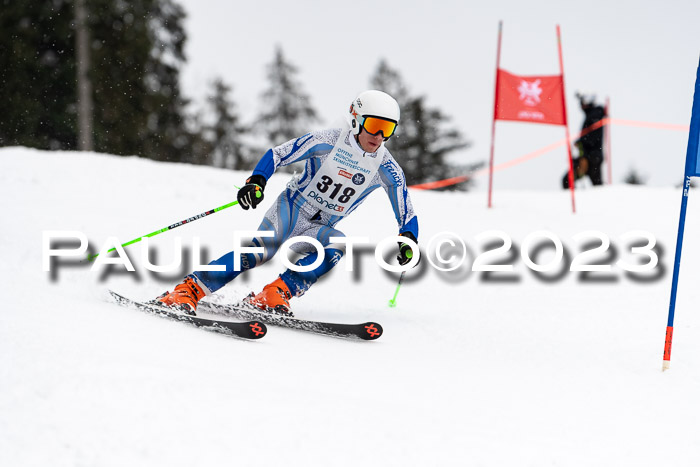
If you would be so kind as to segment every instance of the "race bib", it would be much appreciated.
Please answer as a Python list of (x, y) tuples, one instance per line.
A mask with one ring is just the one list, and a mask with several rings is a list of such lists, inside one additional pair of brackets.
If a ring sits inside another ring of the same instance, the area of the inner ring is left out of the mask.
[(316, 208), (337, 216), (344, 216), (347, 211), (362, 194), (369, 185), (377, 172), (382, 161), (384, 150), (383, 146), (375, 153), (366, 153), (354, 147), (351, 141), (352, 135), (350, 130), (342, 133), (331, 152), (309, 184), (305, 187), (304, 194), (306, 201)]

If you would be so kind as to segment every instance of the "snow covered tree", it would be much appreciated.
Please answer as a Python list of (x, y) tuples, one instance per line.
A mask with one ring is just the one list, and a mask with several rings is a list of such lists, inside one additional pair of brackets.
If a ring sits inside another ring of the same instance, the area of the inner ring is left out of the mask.
[[(425, 96), (411, 96), (399, 72), (389, 66), (385, 60), (381, 60), (378, 67), (370, 81), (371, 87), (389, 93), (397, 100), (401, 108), (401, 120), (395, 136), (387, 142), (387, 147), (395, 154), (404, 170), (409, 185), (435, 181), (467, 174), (483, 164), (459, 166), (449, 164), (445, 158), (451, 152), (469, 147), (469, 143), (458, 129), (446, 127), (450, 119), (439, 109), (427, 106)], [(452, 190), (456, 189), (467, 190), (470, 184), (469, 180), (446, 188)]]
[(310, 131), (312, 123), (319, 121), (317, 113), (311, 104), (310, 97), (303, 92), (301, 84), (296, 80), (297, 68), (286, 59), (281, 47), (277, 46), (273, 60), (267, 67), (267, 77), (269, 81), (269, 85), (262, 95), (262, 111), (258, 119), (259, 126), (267, 139), (270, 146), (276, 146)]
[(399, 72), (389, 66), (385, 59), (381, 59), (374, 74), (370, 80), (370, 87), (387, 93), (396, 99), (403, 111), (404, 104), (408, 103), (410, 99), (408, 90)]
[[(82, 2), (85, 20), (82, 24), (89, 35), (89, 69), (82, 71), (83, 78), (89, 81), (92, 89), (92, 133), (95, 150), (119, 154), (136, 154), (162, 160), (185, 161), (197, 158), (197, 151), (204, 147), (197, 132), (188, 129), (187, 102), (180, 94), (179, 71), (184, 62), (183, 50), (186, 37), (183, 26), (184, 12), (173, 0), (91, 0)], [(5, 113), (0, 123), (0, 145), (21, 145), (46, 149), (76, 149), (78, 137), (77, 111), (78, 105), (75, 0), (7, 2), (0, 11), (0, 96)]]
[(252, 160), (252, 150), (245, 142), (245, 138), (250, 129), (242, 124), (235, 105), (230, 96), (231, 88), (220, 79), (216, 79), (212, 85), (213, 93), (208, 97), (208, 101), (213, 111), (214, 117), (214, 124), (207, 127), (212, 146), (212, 152), (210, 158), (211, 165), (237, 170), (247, 170), (253, 168), (256, 162)]

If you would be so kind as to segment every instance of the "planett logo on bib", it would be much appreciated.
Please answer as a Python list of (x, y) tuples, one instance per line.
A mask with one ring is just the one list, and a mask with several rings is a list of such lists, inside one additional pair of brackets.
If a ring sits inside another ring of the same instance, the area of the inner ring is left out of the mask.
[(319, 207), (327, 211), (338, 213), (340, 213), (345, 210), (345, 206), (341, 206), (335, 203), (332, 203), (323, 197), (321, 193), (311, 190), (306, 197), (318, 203)]

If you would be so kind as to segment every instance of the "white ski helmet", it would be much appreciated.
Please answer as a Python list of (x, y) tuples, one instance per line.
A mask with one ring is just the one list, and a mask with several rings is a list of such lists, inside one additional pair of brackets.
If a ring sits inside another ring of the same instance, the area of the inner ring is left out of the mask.
[(377, 90), (368, 90), (359, 94), (352, 102), (349, 111), (350, 124), (354, 135), (358, 135), (366, 117), (372, 116), (391, 121), (398, 124), (400, 117), (400, 109), (396, 100), (388, 94)]

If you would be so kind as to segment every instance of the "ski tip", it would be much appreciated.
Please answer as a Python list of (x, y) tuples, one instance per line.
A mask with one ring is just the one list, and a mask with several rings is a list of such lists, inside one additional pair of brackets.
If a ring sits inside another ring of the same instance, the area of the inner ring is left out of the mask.
[(118, 293), (110, 289), (108, 289), (109, 297), (113, 302), (118, 303), (125, 298), (126, 297), (124, 297)]
[(249, 334), (247, 337), (251, 339), (259, 339), (263, 337), (267, 334), (267, 326), (263, 322), (257, 321), (250, 321), (246, 323), (249, 328)]
[(362, 324), (363, 329), (364, 328), (362, 333), (360, 333), (359, 337), (364, 340), (376, 340), (383, 335), (383, 330), (382, 326), (378, 323), (374, 322), (367, 322)]

